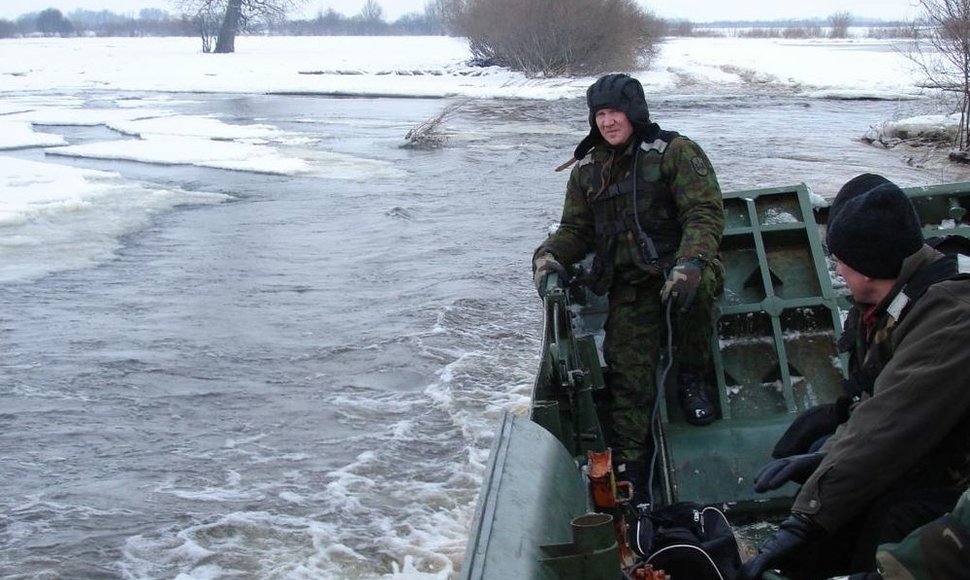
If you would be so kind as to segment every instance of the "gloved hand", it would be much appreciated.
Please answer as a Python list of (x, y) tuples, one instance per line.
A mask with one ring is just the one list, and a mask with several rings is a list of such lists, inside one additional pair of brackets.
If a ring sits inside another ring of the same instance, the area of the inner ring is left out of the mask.
[(777, 532), (762, 545), (757, 555), (742, 566), (738, 580), (760, 580), (765, 570), (773, 568), (801, 550), (807, 545), (824, 535), (824, 530), (810, 519), (807, 515), (794, 513), (781, 523)]
[(798, 415), (778, 441), (770, 455), (774, 458), (780, 458), (809, 452), (813, 443), (819, 440), (823, 436), (832, 434), (840, 424), (848, 420), (851, 401), (848, 396), (843, 396), (832, 403), (818, 405), (806, 410)]
[(534, 282), (535, 286), (541, 298), (546, 292), (546, 280), (550, 273), (556, 272), (565, 283), (567, 277), (567, 273), (565, 269), (555, 258), (551, 253), (545, 252), (536, 257), (533, 262)]
[(802, 485), (815, 470), (825, 455), (821, 452), (811, 453), (791, 456), (774, 460), (763, 467), (754, 478), (754, 488), (756, 492), (761, 493), (778, 488), (791, 480)]
[(679, 310), (684, 311), (690, 308), (695, 298), (705, 264), (699, 259), (693, 258), (677, 265), (671, 269), (661, 291), (661, 300), (666, 303), (670, 299), (674, 299), (674, 304)]

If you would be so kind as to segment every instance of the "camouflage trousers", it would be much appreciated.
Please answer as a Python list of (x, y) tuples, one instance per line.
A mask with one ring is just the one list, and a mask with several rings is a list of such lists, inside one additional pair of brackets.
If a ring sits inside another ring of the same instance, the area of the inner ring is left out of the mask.
[[(634, 285), (614, 284), (609, 293), (609, 310), (605, 328), (603, 351), (608, 370), (609, 396), (606, 407), (613, 428), (609, 436), (615, 463), (648, 459), (651, 416), (657, 391), (656, 376), (660, 352), (668, 343), (666, 305), (661, 302), (660, 293), (665, 279), (656, 277)], [(724, 286), (719, 263), (705, 268), (694, 302), (686, 313), (670, 312), (677, 359), (680, 363), (702, 368), (710, 366), (714, 315), (714, 303)]]

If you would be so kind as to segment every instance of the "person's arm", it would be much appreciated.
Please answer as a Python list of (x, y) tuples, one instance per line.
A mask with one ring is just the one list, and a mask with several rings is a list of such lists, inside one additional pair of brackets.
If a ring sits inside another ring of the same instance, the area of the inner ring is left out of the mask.
[(806, 514), (829, 532), (834, 532), (937, 447), (970, 413), (970, 376), (966, 371), (970, 358), (970, 308), (966, 307), (967, 295), (956, 296), (950, 287), (933, 286), (916, 304), (896, 330), (893, 339), (898, 343), (892, 358), (876, 379), (873, 396), (858, 405), (848, 420), (825, 445), (827, 453), (818, 468), (801, 489), (792, 508), (794, 512)]
[(676, 255), (679, 262), (695, 258), (708, 260), (717, 255), (724, 228), (724, 215), (722, 195), (714, 169), (707, 156), (699, 146), (688, 138), (679, 136), (669, 144), (662, 162), (662, 172), (672, 193), (679, 212), (678, 217), (683, 230), (682, 240)]

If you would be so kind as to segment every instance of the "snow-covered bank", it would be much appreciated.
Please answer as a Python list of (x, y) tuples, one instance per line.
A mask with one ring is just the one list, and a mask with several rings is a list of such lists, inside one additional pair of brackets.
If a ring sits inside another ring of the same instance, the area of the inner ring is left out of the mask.
[[(590, 78), (533, 79), (499, 68), (478, 68), (467, 66), (470, 55), (465, 39), (445, 37), (244, 37), (237, 40), (237, 53), (225, 55), (201, 54), (198, 38), (122, 38), (14, 39), (0, 40), (0, 92), (51, 90), (70, 91), (100, 89), (143, 91), (273, 92), (369, 95), (494, 97), (552, 99), (582, 95)], [(648, 92), (698, 92), (772, 89), (831, 97), (840, 95), (876, 98), (912, 98), (919, 95), (918, 80), (889, 40), (826, 40), (792, 41), (776, 39), (712, 38), (677, 38), (666, 40), (649, 70), (633, 72), (642, 80)]]

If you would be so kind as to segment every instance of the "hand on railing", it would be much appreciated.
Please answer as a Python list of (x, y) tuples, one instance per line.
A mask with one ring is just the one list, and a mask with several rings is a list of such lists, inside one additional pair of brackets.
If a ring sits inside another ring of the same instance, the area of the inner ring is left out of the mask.
[(562, 288), (568, 279), (568, 275), (565, 269), (555, 258), (552, 254), (547, 252), (536, 257), (533, 264), (534, 276), (534, 283), (540, 297), (544, 297), (549, 291), (555, 288)]

